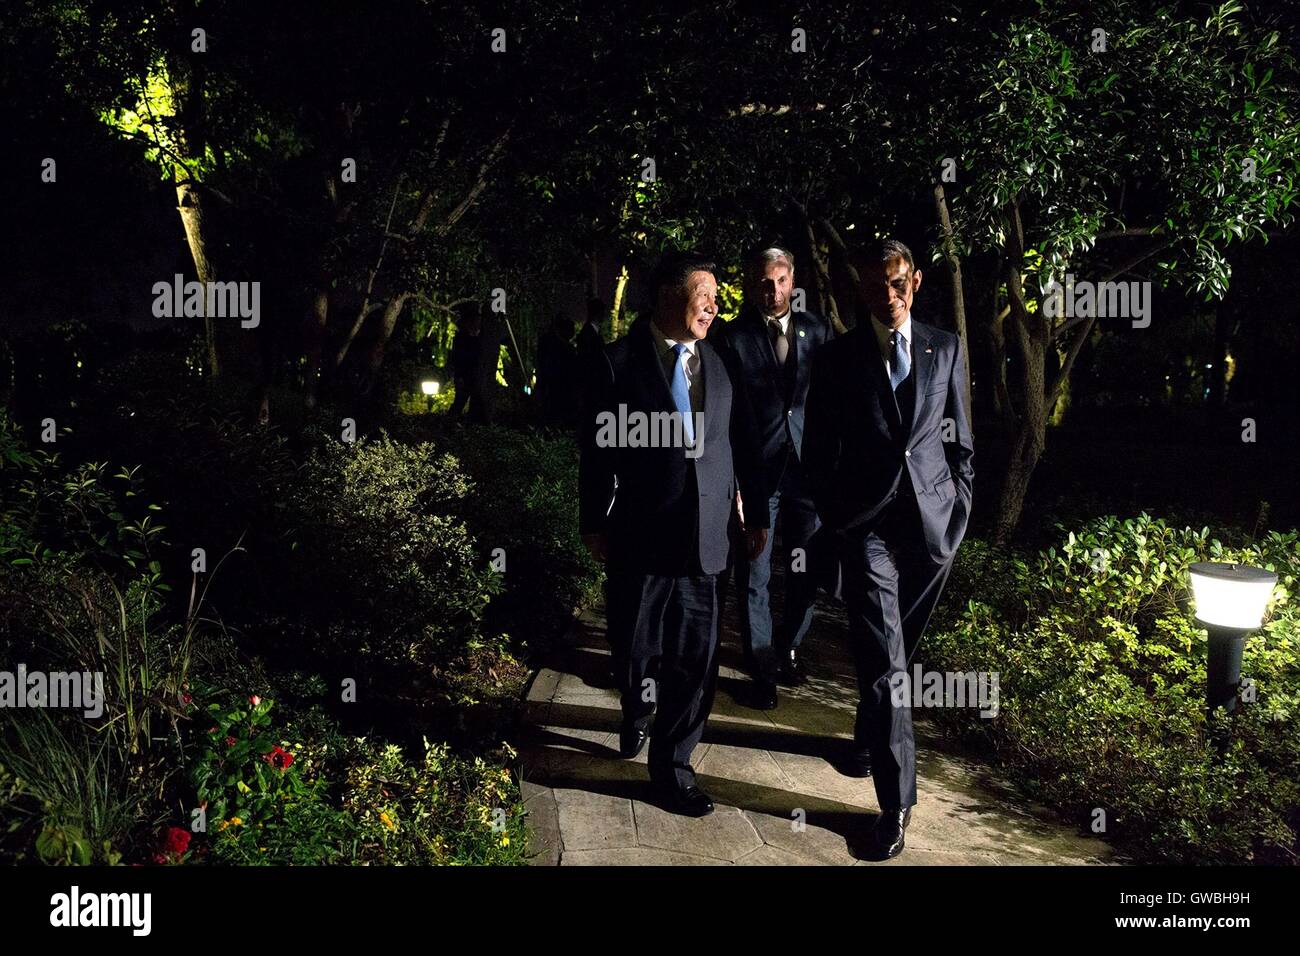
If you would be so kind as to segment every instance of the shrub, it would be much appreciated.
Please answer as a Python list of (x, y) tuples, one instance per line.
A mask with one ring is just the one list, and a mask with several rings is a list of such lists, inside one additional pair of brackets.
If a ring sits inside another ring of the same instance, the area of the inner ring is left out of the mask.
[(578, 455), (575, 444), (569, 436), (495, 426), (449, 429), (442, 441), (454, 450), (472, 481), (463, 517), (489, 556), (498, 547), (505, 561), (504, 590), (488, 607), (487, 627), (502, 631), (540, 651), (570, 621), (575, 608), (591, 602), (597, 596), (602, 575), (600, 567), (590, 559), (579, 537), (576, 499)]
[(516, 864), (524, 862), (527, 838), (521, 795), (510, 771), (500, 764), (515, 757), (508, 747), (495, 759), (458, 757), (447, 745), (424, 741), (422, 759), (410, 762), (400, 747), (359, 738), (350, 741), (344, 805), (353, 812), (361, 833), (357, 861), (390, 864)]
[[(963, 549), (954, 572), (949, 602), (922, 648), (929, 663), (938, 669), (999, 672), (999, 715), (987, 721), (959, 709), (941, 711), (940, 720), (986, 745), (1040, 797), (1089, 822), (1094, 808), (1106, 809), (1108, 832), (1139, 858), (1181, 862), (1296, 862), (1300, 798), (1300, 618), (1292, 597), (1300, 572), (1300, 535), (1271, 533), (1260, 541), (1234, 548), (1200, 532), (1141, 515), (1138, 519), (1096, 518), (1036, 556), (1021, 559), (973, 541)], [(1280, 577), (1265, 627), (1246, 642), (1242, 673), (1252, 680), (1256, 698), (1232, 715), (1205, 713), (1205, 636), (1188, 607), (1187, 567), (1200, 560), (1233, 561), (1274, 569)]]
[[(299, 672), (264, 672), (260, 661), (240, 659), (222, 621), (198, 617), (215, 565), (182, 603), (166, 585), (166, 532), (143, 484), (151, 469), (115, 470), (106, 463), (66, 467), (58, 456), (26, 451), (16, 431), (0, 418), (0, 651), (33, 667), (103, 671), (109, 689), (101, 722), (35, 720), (25, 711), (0, 725), (0, 853), (7, 859), (53, 862), (382, 863), (515, 863), (523, 860), (525, 835), (520, 794), (504, 765), (513, 755), (506, 747), (478, 757), (426, 739), (419, 758), (380, 738), (347, 736), (319, 707), (337, 681)], [(207, 542), (247, 520), (253, 548), (238, 563), (233, 597), (257, 596), (242, 613), (246, 647), (292, 653), (295, 666), (310, 646), (315, 666), (373, 679), (348, 717), (365, 722), (397, 716), (403, 740), (421, 734), (498, 741), (502, 711), (513, 711), (527, 674), (484, 615), (503, 585), (470, 521), (495, 508), (477, 491), (454, 456), (432, 443), (397, 443), (385, 436), (348, 446), (309, 430), (301, 438), (311, 451), (304, 466), (291, 465), (278, 438), (248, 434), (246, 427), (189, 397), (168, 412), (141, 413), (141, 431), (158, 439), (171, 412), (181, 423), (177, 467), (165, 475), (179, 502), (184, 539)], [(246, 689), (272, 688), (291, 707), (278, 734), (271, 723), (269, 698), (248, 707)], [(189, 843), (186, 814), (196, 803), (207, 806), (207, 831)], [(560, 501), (537, 487), (528, 507), (548, 511)], [(530, 546), (526, 531), (509, 540), (512, 562)], [(558, 608), (573, 584), (551, 577)], [(194, 471), (202, 494), (190, 498), (183, 477)], [(557, 554), (574, 543), (547, 536), (543, 545)], [(278, 627), (301, 637), (297, 646), (273, 632)], [(238, 490), (214, 488), (229, 473)], [(467, 735), (467, 718), (488, 724)]]
[[(222, 564), (206, 600), (210, 610), (235, 627), (259, 623), (280, 597), (276, 570), (282, 560), (286, 529), (285, 500), (297, 476), (299, 451), (280, 429), (260, 426), (249, 419), (247, 402), (240, 404), (240, 395), (207, 388), (187, 365), (183, 350), (136, 351), (99, 374), (96, 400), (85, 408), (85, 421), (71, 446), (87, 456), (130, 461), (167, 517), (168, 538), (176, 544), (157, 555), (173, 576), (189, 576), (194, 547), (205, 549), (209, 571)], [(222, 560), (238, 547), (238, 558)]]
[(205, 720), (211, 720), (191, 774), (198, 800), (206, 813), (212, 861), (224, 863), (318, 865), (345, 859), (354, 827), (349, 816), (329, 804), (326, 780), (295, 752), (299, 749), (287, 739), (277, 739), (271, 728), (272, 701), (254, 696), (245, 703), (213, 700), (204, 707)]
[(160, 613), (166, 588), (152, 550), (162, 545), (157, 506), (148, 502), (135, 470), (111, 470), (107, 464), (64, 465), (59, 455), (23, 450), (16, 429), (0, 415), (0, 519), (6, 529), (0, 548), (0, 658), (39, 671), (80, 671), (103, 676), (103, 713), (92, 722), (37, 710), (8, 711), (0, 722), (0, 760), (12, 773), (11, 800), (20, 823), (4, 851), (16, 859), (27, 859), (33, 846), (39, 859), (53, 863), (112, 863), (131, 850), (133, 829), (159, 819), (162, 795), (180, 759), (176, 720), (189, 669), (194, 622), (168, 623)]
[(283, 578), (295, 593), (289, 605), (304, 608), (312, 625), (331, 636), (336, 650), (350, 657), (359, 656), (391, 671), (416, 671), (424, 677), (470, 650), (499, 651), (496, 639), (481, 630), (481, 614), (499, 585), (458, 513), (469, 486), (456, 460), (426, 443), (408, 447), (384, 436), (377, 440), (326, 444), (311, 455), (290, 500), (295, 544)]
[(278, 734), (272, 726), (272, 701), (255, 697), (243, 704), (224, 696), (206, 705), (205, 745), (192, 773), (196, 789), (208, 815), (207, 857), (213, 862), (243, 864), (511, 864), (523, 862), (526, 842), (521, 795), (505, 763), (515, 756), (507, 746), (485, 756), (462, 757), (445, 744), (423, 741), (422, 760), (412, 762), (398, 744), (341, 734), (335, 722), (313, 707), (290, 719)]

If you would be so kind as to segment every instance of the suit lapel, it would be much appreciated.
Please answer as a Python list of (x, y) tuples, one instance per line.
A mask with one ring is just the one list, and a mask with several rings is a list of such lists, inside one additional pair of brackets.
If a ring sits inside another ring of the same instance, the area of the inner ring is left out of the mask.
[(877, 393), (879, 402), (888, 420), (896, 427), (901, 427), (901, 416), (895, 395), (889, 381), (874, 330), (869, 323), (875, 321), (867, 317), (865, 326), (859, 326), (863, 334), (860, 343), (868, 373)]
[(805, 339), (810, 330), (806, 312), (795, 312), (791, 310), (790, 315), (790, 351), (794, 351), (794, 394), (790, 396), (790, 403), (794, 403), (801, 395), (806, 395), (811, 369), (810, 364), (806, 362), (808, 346)]
[(749, 308), (745, 317), (748, 332), (752, 337), (752, 344), (766, 360), (769, 370), (774, 373), (779, 371), (769, 331), (765, 321), (760, 311), (753, 308)]
[(702, 379), (700, 385), (703, 389), (703, 413), (701, 435), (709, 433), (711, 419), (718, 413), (724, 397), (721, 393), (727, 377), (721, 361), (707, 341), (701, 339), (696, 346), (700, 359), (700, 372)]
[(914, 378), (915, 392), (912, 421), (909, 425), (909, 433), (914, 429), (921, 413), (921, 404), (933, 376), (935, 356), (932, 339), (927, 328), (913, 320), (912, 371)]
[(646, 371), (646, 378), (651, 384), (651, 390), (658, 396), (660, 408), (671, 411), (675, 409), (676, 405), (671, 392), (671, 388), (659, 348), (660, 343), (655, 330), (651, 328), (651, 321), (647, 318), (640, 323), (645, 327), (639, 329), (640, 341), (638, 348), (642, 363), (650, 365), (651, 369)]
[(790, 352), (789, 360), (794, 362), (796, 385), (798, 385), (800, 363), (803, 346), (800, 341), (801, 333), (805, 328), (803, 314), (791, 310), (788, 333)]

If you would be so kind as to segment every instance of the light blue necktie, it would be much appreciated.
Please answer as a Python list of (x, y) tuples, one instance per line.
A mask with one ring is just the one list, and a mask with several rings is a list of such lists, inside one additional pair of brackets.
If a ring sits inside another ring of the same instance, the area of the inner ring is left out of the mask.
[(895, 330), (890, 336), (890, 379), (892, 388), (896, 390), (907, 377), (910, 371), (910, 360), (906, 340), (899, 331)]
[(689, 350), (684, 344), (679, 343), (672, 346), (676, 356), (671, 383), (671, 393), (677, 410), (682, 416), (684, 433), (689, 444), (694, 445), (694, 426), (689, 391), (684, 364), (682, 356)]

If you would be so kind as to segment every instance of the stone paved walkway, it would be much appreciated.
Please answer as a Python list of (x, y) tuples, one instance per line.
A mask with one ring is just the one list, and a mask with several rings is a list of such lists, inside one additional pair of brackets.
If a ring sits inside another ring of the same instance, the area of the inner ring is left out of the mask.
[(653, 803), (643, 753), (633, 762), (617, 758), (619, 707), (608, 673), (609, 659), (601, 607), (582, 614), (554, 654), (552, 664), (537, 674), (527, 698), (521, 758), (534, 864), (543, 865), (955, 865), (1094, 864), (1118, 862), (1104, 842), (1081, 835), (1020, 798), (985, 765), (954, 752), (919, 713), (916, 723), (919, 797), (902, 856), (884, 864), (867, 864), (855, 855), (878, 810), (871, 781), (841, 776), (826, 759), (850, 736), (856, 697), (852, 665), (844, 649), (843, 614), (836, 605), (819, 604), (820, 617), (805, 645), (810, 682), (797, 690), (782, 688), (779, 708), (764, 713), (742, 705), (748, 688), (734, 619), (733, 592), (724, 626), (719, 687), (704, 737), (692, 760), (702, 787), (715, 799), (716, 813), (698, 820), (668, 813)]

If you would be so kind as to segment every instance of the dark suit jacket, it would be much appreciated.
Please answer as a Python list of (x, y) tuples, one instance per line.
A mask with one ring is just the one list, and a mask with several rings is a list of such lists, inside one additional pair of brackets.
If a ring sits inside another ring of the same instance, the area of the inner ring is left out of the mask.
[(599, 332), (590, 323), (584, 323), (577, 336), (575, 342), (578, 361), (581, 366), (588, 367), (595, 362), (604, 346), (604, 342)]
[[(920, 510), (925, 543), (932, 558), (941, 562), (954, 554), (964, 534), (970, 511), (973, 476), (973, 447), (965, 403), (965, 372), (957, 336), (913, 319), (912, 366), (915, 379), (915, 400), (911, 422), (902, 422), (875, 337), (868, 320), (818, 351), (808, 400), (802, 458), (820, 518), (833, 532), (865, 534), (883, 513), (903, 481), (910, 482)], [(943, 420), (951, 420), (955, 441), (942, 441)]]
[(541, 407), (543, 420), (549, 423), (570, 422), (574, 417), (574, 408), (579, 387), (579, 381), (576, 374), (577, 360), (574, 346), (552, 330), (539, 337), (537, 352), (535, 396)]
[[(674, 412), (669, 381), (649, 318), (639, 320), (625, 337), (606, 347), (593, 380), (592, 403), (582, 424), (579, 481), (580, 530), (583, 534), (603, 532), (608, 536), (609, 571), (678, 576), (694, 573), (718, 574), (726, 568), (729, 549), (727, 530), (738, 485), (745, 499), (761, 493), (761, 465), (752, 414), (745, 391), (734, 386), (739, 374), (729, 353), (715, 349), (707, 340), (697, 343), (704, 384), (702, 455), (690, 460), (682, 447), (601, 447), (598, 441), (600, 416), (610, 414), (618, 421), (620, 404), (630, 413)], [(767, 527), (766, 509), (759, 509), (749, 522), (750, 527)]]
[(759, 310), (747, 307), (722, 330), (721, 342), (734, 353), (744, 374), (744, 380), (754, 410), (764, 464), (765, 487), (768, 497), (778, 489), (791, 454), (799, 460), (804, 436), (806, 403), (814, 357), (818, 349), (834, 336), (829, 321), (814, 313), (792, 311), (789, 337), (791, 352), (783, 369), (778, 367), (767, 326)]

